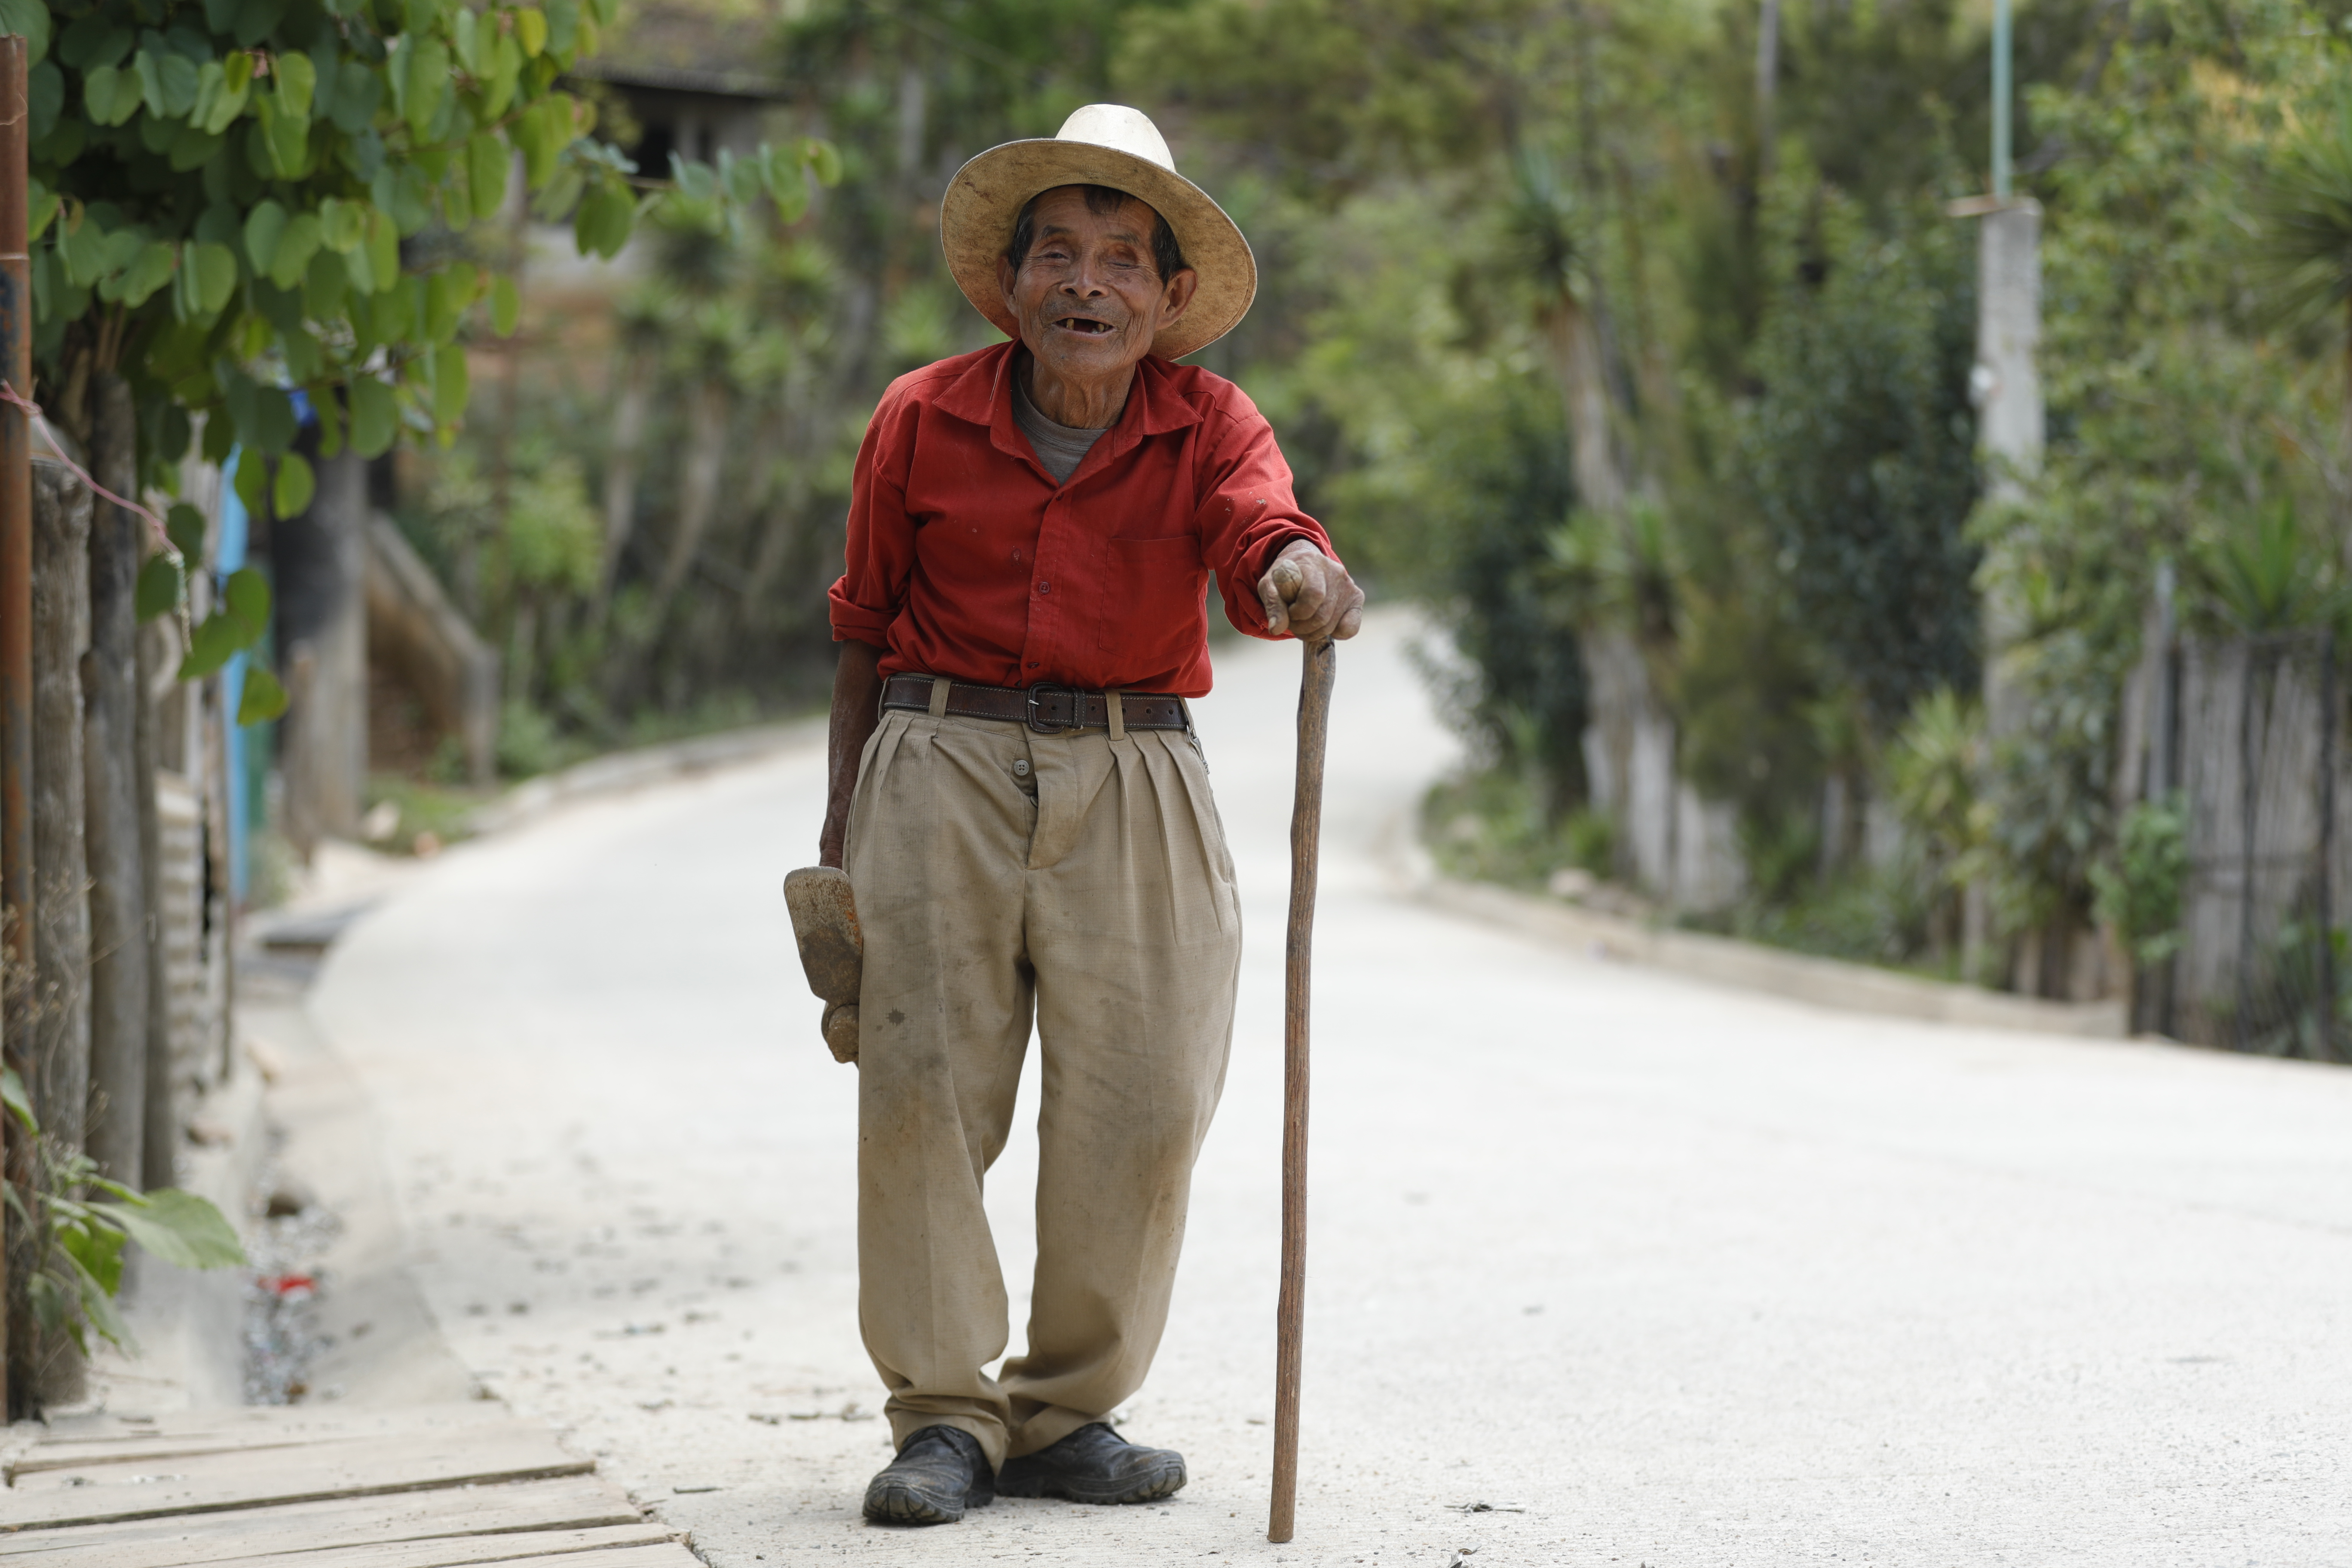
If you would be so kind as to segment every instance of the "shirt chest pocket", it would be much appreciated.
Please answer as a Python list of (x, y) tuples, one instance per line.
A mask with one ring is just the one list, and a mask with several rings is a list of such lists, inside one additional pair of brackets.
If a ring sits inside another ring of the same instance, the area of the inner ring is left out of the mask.
[(1205, 634), (1205, 571), (1197, 535), (1189, 533), (1158, 538), (1114, 538), (1109, 541), (1113, 589), (1105, 607), (1110, 612), (1104, 626), (1102, 650), (1119, 655), (1114, 662), (1139, 674), (1174, 668), (1187, 662)]

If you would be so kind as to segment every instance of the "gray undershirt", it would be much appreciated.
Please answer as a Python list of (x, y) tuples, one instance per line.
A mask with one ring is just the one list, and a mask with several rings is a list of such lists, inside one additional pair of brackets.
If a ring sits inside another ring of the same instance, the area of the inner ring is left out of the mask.
[(1066, 426), (1050, 420), (1036, 408), (1023, 384), (1023, 378), (1017, 370), (1011, 377), (1015, 395), (1014, 414), (1017, 425), (1028, 438), (1040, 463), (1054, 476), (1057, 484), (1066, 481), (1108, 429)]

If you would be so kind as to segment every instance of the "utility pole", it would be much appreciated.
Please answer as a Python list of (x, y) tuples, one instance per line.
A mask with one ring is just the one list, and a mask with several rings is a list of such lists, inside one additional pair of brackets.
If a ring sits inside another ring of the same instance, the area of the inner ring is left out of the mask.
[[(2036, 357), (2041, 333), (2039, 239), (2041, 208), (2030, 198), (2017, 198), (2012, 189), (2012, 52), (2011, 0), (1995, 0), (1991, 42), (1990, 195), (1951, 204), (1952, 216), (1980, 218), (1977, 361), (1970, 371), (1970, 399), (1978, 409), (1979, 447), (1989, 469), (1988, 494), (1996, 500), (2015, 500), (2040, 466), (2044, 444), (2044, 405)], [(2024, 630), (2021, 607), (1995, 593), (1982, 605), (1983, 691), (1988, 741), (1996, 742), (2017, 728), (2016, 692), (2005, 678), (2006, 654)], [(1973, 978), (1982, 975), (1991, 930), (1986, 890), (1979, 882), (1967, 889), (1963, 966)], [(2064, 977), (2050, 973), (2047, 962), (2038, 965), (2041, 992), (2050, 994)]]

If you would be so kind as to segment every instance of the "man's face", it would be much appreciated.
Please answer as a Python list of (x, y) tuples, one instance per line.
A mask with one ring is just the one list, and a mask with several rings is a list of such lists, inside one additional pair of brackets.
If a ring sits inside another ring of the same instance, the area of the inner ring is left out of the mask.
[(1157, 216), (1146, 203), (1130, 198), (1110, 215), (1091, 212), (1078, 186), (1048, 190), (1036, 199), (1032, 246), (1017, 274), (1008, 260), (998, 260), (1000, 284), (1021, 329), (1022, 341), (1042, 367), (1056, 377), (1086, 384), (1125, 375), (1148, 353), (1158, 331), (1181, 316), (1192, 297), (1198, 276), (1189, 268), (1164, 280), (1158, 277), (1150, 250)]

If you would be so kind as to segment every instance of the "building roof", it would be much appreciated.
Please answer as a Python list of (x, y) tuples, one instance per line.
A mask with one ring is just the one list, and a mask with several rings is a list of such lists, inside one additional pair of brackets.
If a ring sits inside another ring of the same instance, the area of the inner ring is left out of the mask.
[(776, 6), (736, 0), (639, 0), (625, 10), (595, 55), (579, 62), (573, 70), (581, 77), (623, 86), (766, 100), (782, 100), (792, 96), (780, 69)]

